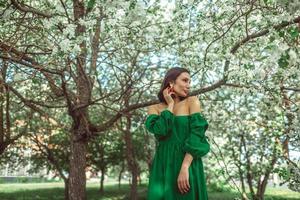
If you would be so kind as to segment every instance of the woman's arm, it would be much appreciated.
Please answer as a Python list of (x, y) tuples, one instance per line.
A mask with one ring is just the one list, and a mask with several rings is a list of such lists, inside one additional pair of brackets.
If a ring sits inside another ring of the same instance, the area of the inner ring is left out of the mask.
[(206, 138), (205, 133), (208, 128), (208, 122), (202, 114), (200, 110), (200, 102), (198, 98), (194, 98), (191, 100), (190, 107), (190, 132), (189, 137), (187, 137), (185, 141), (183, 146), (184, 152), (189, 153), (192, 155), (193, 159), (197, 159), (202, 157), (206, 155), (210, 150), (210, 145)]
[(173, 123), (174, 119), (173, 108), (173, 104), (169, 104), (171, 105), (168, 105), (167, 109), (163, 110), (159, 115), (158, 109), (153, 105), (148, 107), (148, 116), (145, 122), (145, 125), (147, 130), (155, 135), (160, 138), (167, 137), (172, 133)]
[(186, 153), (182, 164), (181, 169), (184, 169), (189, 168), (190, 164), (191, 165), (193, 158), (191, 154), (187, 153)]
[[(188, 170), (193, 160), (193, 156), (189, 153), (186, 153), (184, 159), (182, 163), (181, 169), (177, 180), (178, 184), (178, 187), (181, 193), (185, 193), (189, 191), (190, 187), (189, 180), (189, 172)], [(197, 97), (195, 96), (191, 96), (193, 97), (190, 97), (188, 102), (190, 115), (191, 114), (198, 112), (201, 112), (200, 105), (200, 103)]]
[[(191, 96), (192, 97), (189, 97), (188, 103), (190, 115), (191, 114), (198, 112), (201, 112), (201, 108), (199, 99), (195, 96)], [(182, 164), (182, 168), (187, 168), (191, 165), (193, 158), (191, 154), (190, 153), (186, 153)]]

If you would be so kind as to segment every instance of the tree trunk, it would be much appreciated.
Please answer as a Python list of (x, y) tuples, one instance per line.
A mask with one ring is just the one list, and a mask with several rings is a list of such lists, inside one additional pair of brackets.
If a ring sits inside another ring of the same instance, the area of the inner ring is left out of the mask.
[(124, 162), (122, 162), (122, 167), (119, 173), (118, 180), (118, 187), (120, 191), (121, 186), (121, 182), (122, 176), (125, 166), (124, 167)]
[(141, 187), (142, 183), (141, 177), (139, 172), (138, 177), (138, 182)]
[(81, 140), (74, 140), (74, 135), (78, 135), (74, 132), (71, 137), (71, 145), (70, 166), (69, 187), (69, 199), (72, 200), (86, 200), (86, 177), (85, 173), (86, 161), (86, 142)]
[(137, 171), (137, 163), (135, 162), (132, 167), (131, 174), (132, 172), (132, 183), (131, 188), (130, 199), (135, 200), (139, 199), (138, 198), (137, 187), (138, 182), (137, 179), (138, 174)]
[(273, 170), (276, 163), (277, 162), (279, 153), (276, 147), (276, 145), (278, 142), (278, 140), (275, 140), (275, 142), (273, 150), (272, 159), (264, 174), (264, 179), (263, 177), (262, 183), (260, 180), (257, 188), (257, 193), (256, 195), (259, 200), (263, 200), (264, 199), (264, 195), (267, 185), (270, 175), (272, 171)]
[(69, 200), (69, 183), (68, 179), (64, 179), (64, 183), (65, 187), (64, 190), (64, 194), (65, 200)]
[(244, 135), (241, 135), (241, 141), (244, 148), (246, 161), (246, 178), (249, 188), (252, 198), (253, 199), (257, 198), (256, 197), (253, 186), (252, 181), (253, 181), (253, 177), (252, 170), (251, 161), (250, 159), (251, 157), (248, 150), (247, 149), (245, 140)]
[(138, 180), (137, 182), (138, 170), (138, 164), (136, 160), (134, 155), (134, 151), (132, 141), (132, 135), (130, 131), (131, 123), (131, 121), (130, 116), (126, 116), (127, 121), (126, 125), (126, 129), (124, 132), (125, 136), (126, 152), (126, 156), (128, 164), (129, 169), (131, 172), (132, 176), (131, 180), (131, 184), (130, 199), (132, 200), (136, 200), (138, 199), (137, 186)]
[[(151, 148), (148, 147), (148, 145), (145, 145), (146, 157), (146, 161), (148, 169), (148, 171), (150, 171), (152, 162), (152, 152)], [(146, 133), (144, 137), (145, 139), (145, 144), (149, 144), (150, 142), (150, 138), (149, 134)]]
[[(239, 161), (237, 166), (238, 166), (239, 175), (242, 189), (242, 200), (247, 200), (249, 199), (246, 192), (246, 189), (244, 177), (244, 170), (243, 172), (241, 161)], [(242, 143), (240, 143), (239, 148), (239, 152), (242, 152)], [(242, 160), (241, 156), (239, 156), (240, 158), (240, 160)]]
[(242, 189), (242, 200), (248, 200), (248, 198), (246, 193), (246, 189), (244, 179), (243, 170), (242, 170), (240, 165), (238, 166), (239, 176), (240, 180)]
[(101, 174), (100, 187), (100, 191), (99, 189), (100, 193), (102, 193), (104, 192), (104, 185), (105, 173), (105, 169), (101, 169)]
[[(9, 111), (9, 91), (6, 90), (4, 86), (5, 80), (6, 79), (7, 63), (6, 61), (3, 61), (0, 72), (1, 73), (0, 80), (0, 144), (1, 148), (0, 155), (3, 153), (5, 148), (6, 148), (6, 145), (4, 145), (5, 139), (8, 140), (10, 139), (10, 134), (9, 136), (10, 131)], [(6, 123), (7, 127), (5, 132), (4, 123), (4, 109), (5, 95), (6, 97), (6, 109)]]
[[(80, 53), (76, 57), (76, 75), (75, 80), (77, 92), (76, 95), (76, 100), (72, 99), (74, 104), (70, 104), (69, 110), (69, 114), (73, 120), (73, 125), (71, 133), (71, 141), (70, 139), (71, 146), (70, 165), (69, 188), (69, 196), (70, 200), (86, 200), (86, 177), (85, 172), (86, 164), (87, 144), (90, 134), (89, 128), (90, 124), (88, 113), (88, 106), (79, 108), (83, 105), (89, 105), (91, 98), (92, 85), (89, 75), (87, 75), (86, 62), (87, 54), (86, 43), (87, 42), (83, 41), (79, 44), (80, 48)], [(85, 34), (86, 28), (84, 24), (78, 23), (80, 19), (84, 19), (85, 11), (85, 1), (79, 0), (73, 0), (73, 8), (74, 20), (76, 23), (75, 36), (79, 37)]]
[(3, 144), (4, 142), (4, 137), (5, 133), (4, 128), (4, 86), (2, 85), (2, 81), (0, 77), (0, 144)]

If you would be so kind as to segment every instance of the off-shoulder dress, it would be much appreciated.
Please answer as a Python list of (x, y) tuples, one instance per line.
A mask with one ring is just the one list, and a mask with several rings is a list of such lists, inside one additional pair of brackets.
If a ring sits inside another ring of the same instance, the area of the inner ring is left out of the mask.
[[(185, 199), (192, 200), (207, 200), (208, 198), (206, 183), (206, 178), (204, 172), (202, 158), (204, 156), (210, 151), (210, 145), (207, 137), (205, 133), (208, 127), (208, 122), (200, 111), (189, 115), (176, 115), (167, 109), (165, 109), (159, 114), (152, 114), (148, 115), (145, 122), (145, 126), (148, 131), (154, 135), (158, 142), (155, 152), (155, 154), (151, 164), (150, 173), (147, 196), (147, 200), (181, 200)], [(186, 151), (193, 156), (193, 160), (189, 168), (189, 178), (190, 188), (188, 192), (183, 194), (179, 191), (177, 184), (177, 180)]]

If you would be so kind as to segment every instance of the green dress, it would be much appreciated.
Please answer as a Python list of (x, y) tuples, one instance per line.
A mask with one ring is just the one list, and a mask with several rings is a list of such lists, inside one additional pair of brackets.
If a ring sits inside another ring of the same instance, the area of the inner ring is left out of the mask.
[[(208, 127), (208, 123), (201, 113), (199, 112), (188, 115), (175, 115), (167, 109), (165, 109), (159, 115), (153, 114), (148, 115), (145, 122), (145, 126), (148, 131), (154, 135), (158, 142), (153, 160), (150, 169), (150, 173), (147, 197), (148, 200), (180, 200), (184, 199), (195, 200), (207, 200), (208, 198), (206, 184), (206, 180), (203, 167), (202, 158), (204, 156), (210, 151), (210, 145), (207, 140), (205, 133)], [(177, 180), (186, 151), (193, 156), (193, 160), (189, 168), (189, 178), (190, 188), (187, 193), (181, 194), (177, 185)]]

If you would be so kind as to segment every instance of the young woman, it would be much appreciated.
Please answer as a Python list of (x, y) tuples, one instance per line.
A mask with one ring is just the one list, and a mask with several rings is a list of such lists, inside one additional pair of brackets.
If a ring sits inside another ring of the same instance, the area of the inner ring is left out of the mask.
[(207, 154), (210, 150), (210, 145), (206, 139), (205, 132), (208, 127), (208, 122), (203, 116), (200, 109), (200, 102), (196, 96), (188, 96), (190, 85), (190, 74), (188, 70), (184, 68), (175, 67), (170, 69), (165, 76), (158, 96), (160, 103), (148, 107), (148, 115), (145, 122), (146, 129), (156, 137), (158, 144), (151, 166), (147, 197), (148, 200), (177, 200), (181, 199), (198, 200), (207, 200), (208, 198), (202, 160), (201, 158)]

